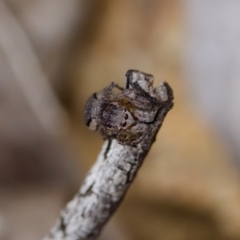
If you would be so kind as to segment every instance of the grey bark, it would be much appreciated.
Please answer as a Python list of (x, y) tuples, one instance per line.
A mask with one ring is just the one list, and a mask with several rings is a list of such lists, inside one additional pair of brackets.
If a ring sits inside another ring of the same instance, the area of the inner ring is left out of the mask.
[(138, 82), (138, 87), (145, 87), (141, 90), (143, 98), (153, 98), (155, 95), (155, 101), (159, 101), (159, 109), (153, 122), (149, 124), (149, 127), (144, 139), (135, 146), (125, 145), (119, 144), (116, 139), (106, 140), (96, 162), (85, 179), (79, 191), (71, 202), (69, 202), (66, 208), (62, 213), (55, 226), (44, 240), (51, 240), (55, 239), (62, 240), (91, 240), (96, 239), (105, 223), (116, 210), (137, 173), (144, 159), (149, 151), (166, 114), (173, 106), (173, 99), (172, 92), (169, 86), (165, 82), (153, 90), (151, 83), (141, 79)]

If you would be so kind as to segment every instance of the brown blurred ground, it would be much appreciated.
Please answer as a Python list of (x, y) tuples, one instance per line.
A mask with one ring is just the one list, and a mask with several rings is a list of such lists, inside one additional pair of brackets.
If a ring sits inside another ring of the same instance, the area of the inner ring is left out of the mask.
[[(175, 105), (167, 117), (152, 149), (122, 204), (110, 224), (109, 230), (104, 233), (104, 239), (113, 239), (150, 240), (193, 240), (240, 239), (240, 190), (238, 171), (232, 166), (232, 157), (227, 145), (221, 137), (211, 129), (206, 120), (197, 111), (190, 108), (186, 83), (182, 76), (180, 65), (180, 55), (184, 41), (184, 26), (181, 1), (127, 0), (80, 2), (72, 0), (67, 4), (62, 1), (23, 1), (21, 5), (16, 1), (10, 0), (8, 7), (24, 30), (47, 78), (51, 85), (52, 95), (58, 94), (57, 105), (51, 107), (61, 109), (57, 119), (62, 118), (61, 127), (56, 129), (57, 134), (50, 135), (37, 120), (34, 126), (29, 130), (29, 121), (34, 122), (30, 109), (26, 121), (23, 117), (22, 124), (30, 132), (24, 137), (33, 136), (35, 144), (31, 141), (22, 146), (17, 142), (6, 142), (11, 153), (13, 145), (25, 150), (25, 158), (20, 153), (7, 158), (2, 157), (4, 178), (2, 192), (3, 197), (0, 201), (0, 213), (14, 225), (14, 230), (2, 223), (2, 235), (5, 239), (38, 239), (48, 227), (58, 213), (56, 205), (61, 206), (65, 200), (70, 198), (80, 181), (77, 175), (81, 178), (94, 162), (102, 144), (100, 137), (86, 128), (83, 123), (82, 116), (84, 104), (90, 94), (101, 89), (113, 81), (123, 85), (125, 72), (129, 69), (138, 69), (155, 75), (155, 86), (165, 79), (173, 87), (175, 96)], [(32, 224), (29, 233), (26, 226), (20, 227), (23, 223), (20, 217), (18, 222), (14, 216), (27, 216), (26, 225), (31, 217), (36, 219), (36, 225)], [(38, 213), (28, 215), (31, 206), (41, 206), (46, 215)], [(15, 174), (6, 174), (17, 166), (19, 167)], [(14, 187), (8, 188), (5, 182), (13, 181)], [(78, 165), (79, 173), (73, 172), (74, 164)], [(44, 226), (40, 232), (39, 222), (44, 221)], [(16, 117), (21, 117), (23, 113), (21, 109)], [(18, 173), (23, 171), (27, 172), (22, 176)], [(18, 231), (18, 238), (14, 235), (14, 231)], [(25, 165), (18, 163), (25, 159)], [(35, 176), (42, 171), (40, 178)], [(65, 114), (61, 105), (60, 100), (65, 109)], [(24, 101), (22, 106), (29, 106)], [(35, 230), (35, 235), (29, 234)]]

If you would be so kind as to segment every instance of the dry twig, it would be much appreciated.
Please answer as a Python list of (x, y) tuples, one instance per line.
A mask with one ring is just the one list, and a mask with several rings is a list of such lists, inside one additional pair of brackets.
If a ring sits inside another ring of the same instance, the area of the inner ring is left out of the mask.
[[(138, 170), (147, 154), (166, 115), (173, 105), (173, 96), (172, 91), (167, 83), (163, 83), (159, 86), (153, 89), (152, 85), (154, 76), (134, 70), (129, 70), (126, 75), (126, 88), (122, 88), (113, 83), (102, 91), (93, 95), (89, 100), (86, 106), (85, 118), (87, 124), (91, 129), (99, 131), (106, 140), (95, 164), (88, 174), (77, 194), (62, 213), (55, 226), (45, 240), (55, 239), (56, 240), (91, 240), (96, 239), (104, 225), (118, 207), (126, 191), (132, 182)], [(117, 89), (121, 93), (115, 93), (113, 89)]]

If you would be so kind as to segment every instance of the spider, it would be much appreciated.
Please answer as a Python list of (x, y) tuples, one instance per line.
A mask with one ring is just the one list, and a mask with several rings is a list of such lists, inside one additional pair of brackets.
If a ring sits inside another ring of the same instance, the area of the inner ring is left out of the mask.
[(154, 122), (158, 112), (164, 105), (164, 101), (170, 100), (167, 97), (162, 84), (161, 89), (155, 88), (154, 90), (152, 86), (153, 80), (153, 75), (144, 73), (137, 70), (128, 70), (126, 74), (126, 88), (122, 88), (113, 82), (101, 91), (92, 95), (88, 100), (85, 107), (85, 124), (92, 130), (99, 132), (104, 140), (116, 138), (118, 142), (123, 145), (128, 145), (135, 146), (142, 141), (148, 132), (150, 125)]

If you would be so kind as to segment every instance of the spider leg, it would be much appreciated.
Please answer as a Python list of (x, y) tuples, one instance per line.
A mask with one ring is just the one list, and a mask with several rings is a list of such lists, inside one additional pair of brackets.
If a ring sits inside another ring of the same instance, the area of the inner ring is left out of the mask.
[(117, 137), (117, 139), (120, 144), (127, 145), (135, 146), (140, 142), (143, 140), (147, 133), (149, 128), (148, 125), (144, 124), (139, 124), (132, 127), (132, 128), (128, 130), (124, 130), (120, 131)]

